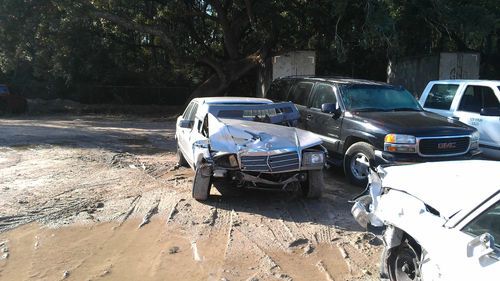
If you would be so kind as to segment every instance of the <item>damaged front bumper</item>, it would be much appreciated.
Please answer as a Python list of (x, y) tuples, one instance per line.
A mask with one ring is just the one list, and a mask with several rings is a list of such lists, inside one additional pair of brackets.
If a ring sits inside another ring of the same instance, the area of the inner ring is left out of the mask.
[(355, 203), (351, 209), (351, 213), (356, 221), (359, 225), (366, 229), (371, 229), (375, 231), (380, 229), (384, 227), (384, 223), (373, 213), (376, 209), (381, 195), (383, 191), (382, 184), (382, 178), (385, 174), (384, 170), (380, 167), (376, 170), (370, 168), (370, 173), (368, 177), (369, 182), (365, 191), (356, 197), (350, 202)]
[(253, 174), (237, 170), (227, 170), (217, 169), (213, 171), (213, 179), (227, 180), (234, 181), (237, 185), (252, 189), (267, 189), (274, 190), (278, 189), (287, 190), (293, 190), (297, 188), (296, 184), (307, 180), (307, 172), (305, 171), (290, 172), (279, 175), (275, 174), (267, 174), (261, 173)]
[(219, 153), (214, 155), (213, 163), (214, 167), (212, 177), (216, 180), (228, 180), (234, 182), (236, 186), (254, 189), (270, 189), (295, 190), (301, 182), (307, 181), (308, 177), (308, 171), (315, 170), (320, 170), (324, 168), (325, 150), (320, 145), (318, 148), (301, 150), (293, 149), (284, 149), (265, 151), (246, 151), (238, 153)]

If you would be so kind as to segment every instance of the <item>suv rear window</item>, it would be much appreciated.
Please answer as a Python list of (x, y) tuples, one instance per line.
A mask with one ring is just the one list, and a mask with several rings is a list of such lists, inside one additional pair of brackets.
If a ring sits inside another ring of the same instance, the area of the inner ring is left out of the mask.
[(277, 80), (271, 84), (271, 86), (266, 95), (266, 97), (274, 101), (285, 101), (287, 97), (291, 84), (292, 86), (292, 81), (290, 80)]
[(288, 100), (296, 104), (306, 106), (307, 101), (312, 88), (314, 84), (315, 83), (305, 82), (300, 82), (294, 87), (293, 92), (291, 92), (289, 97)]
[(459, 85), (453, 84), (435, 84), (431, 89), (424, 104), (424, 108), (431, 108), (436, 109), (449, 110)]

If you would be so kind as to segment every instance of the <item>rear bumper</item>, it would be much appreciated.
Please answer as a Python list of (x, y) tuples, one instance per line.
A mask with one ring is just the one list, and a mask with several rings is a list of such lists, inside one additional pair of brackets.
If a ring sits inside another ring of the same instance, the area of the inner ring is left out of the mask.
[(439, 161), (462, 160), (474, 159), (482, 152), (478, 149), (474, 149), (465, 154), (458, 156), (433, 157), (423, 157), (416, 154), (390, 153), (385, 151), (376, 150), (375, 153), (377, 159), (376, 160), (378, 165), (387, 164), (399, 164), (418, 163)]

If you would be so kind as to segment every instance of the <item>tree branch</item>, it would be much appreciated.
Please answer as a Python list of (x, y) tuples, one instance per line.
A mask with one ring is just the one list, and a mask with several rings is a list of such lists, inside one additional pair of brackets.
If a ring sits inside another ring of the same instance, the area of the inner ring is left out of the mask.
[(172, 41), (162, 29), (158, 26), (153, 26), (141, 24), (128, 19), (123, 18), (117, 15), (106, 12), (93, 9), (90, 13), (92, 16), (104, 19), (109, 21), (126, 29), (132, 30), (153, 35), (158, 36), (164, 43), (170, 49), (174, 49), (174, 45)]
[(203, 57), (199, 59), (199, 62), (206, 64), (212, 68), (213, 69), (214, 69), (217, 74), (217, 75), (222, 83), (220, 84), (226, 84), (227, 77), (223, 70), (223, 68), (213, 59), (209, 57)]
[(232, 59), (236, 59), (240, 56), (239, 53), (238, 43), (235, 36), (234, 31), (232, 24), (229, 20), (227, 13), (224, 7), (219, 0), (207, 0), (214, 8), (217, 14), (218, 22), (221, 24), (223, 32), (224, 45), (228, 55)]

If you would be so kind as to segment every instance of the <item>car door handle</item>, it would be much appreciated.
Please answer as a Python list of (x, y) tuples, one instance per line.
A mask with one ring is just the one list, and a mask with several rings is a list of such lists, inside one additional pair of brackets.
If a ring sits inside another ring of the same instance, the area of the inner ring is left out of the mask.
[(459, 117), (455, 116), (450, 117), (455, 120), (459, 120)]
[(312, 115), (310, 114), (309, 113), (306, 117), (307, 122), (308, 121), (312, 119)]

